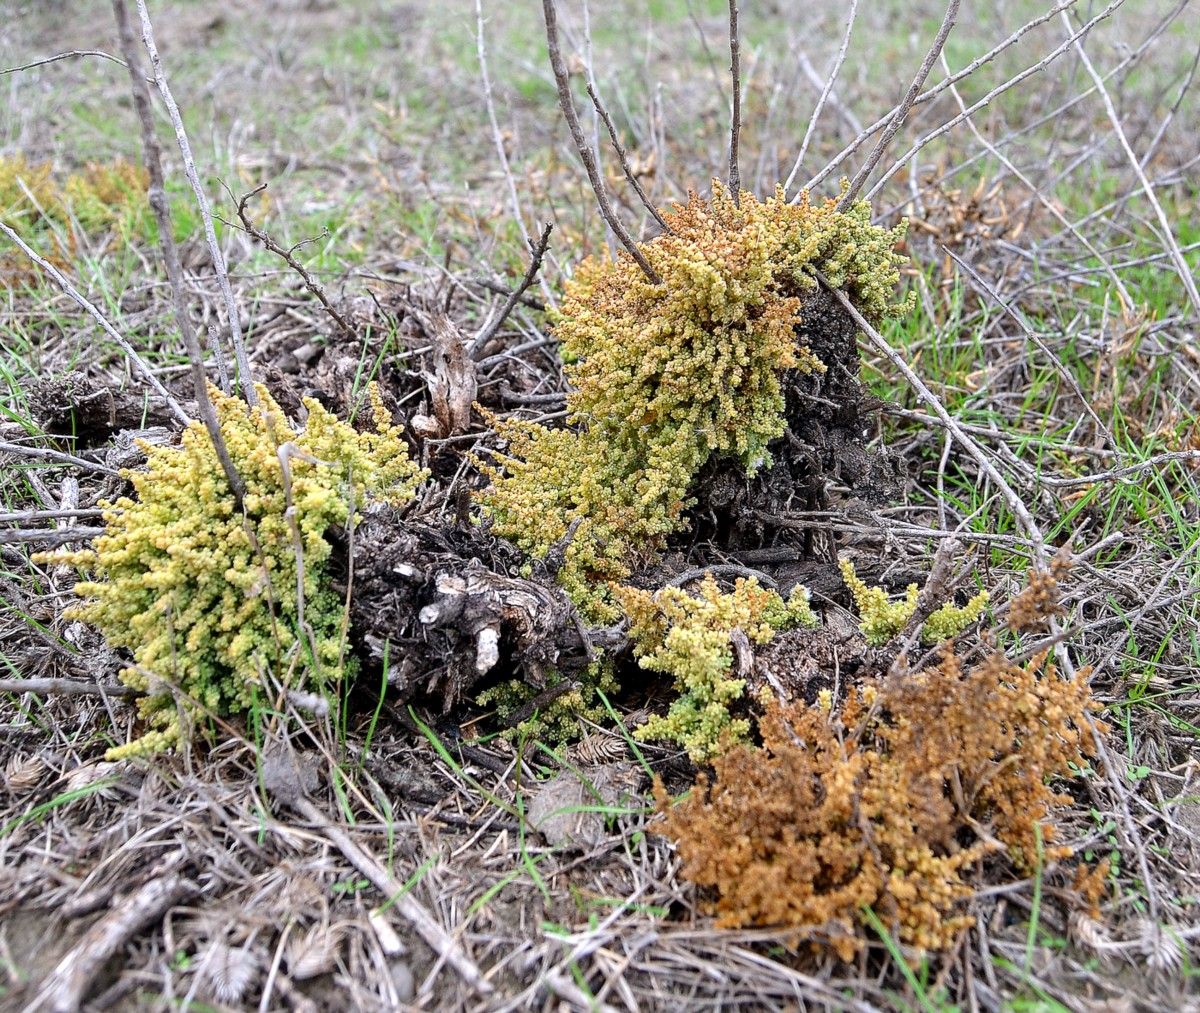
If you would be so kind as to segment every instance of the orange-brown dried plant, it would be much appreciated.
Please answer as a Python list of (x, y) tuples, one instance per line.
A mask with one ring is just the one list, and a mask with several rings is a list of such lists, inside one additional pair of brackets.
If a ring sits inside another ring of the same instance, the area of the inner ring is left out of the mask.
[(852, 692), (841, 709), (772, 704), (760, 722), (761, 748), (737, 747), (716, 761), (713, 779), (702, 774), (690, 794), (674, 807), (661, 784), (655, 787), (667, 834), (677, 841), (685, 878), (714, 891), (713, 911), (722, 927), (771, 926), (794, 928), (848, 960), (862, 946), (864, 911), (871, 908), (904, 944), (919, 949), (945, 948), (973, 921), (964, 904), (972, 893), (967, 874), (986, 854), (1006, 850), (1015, 868), (1028, 871), (1039, 858), (1065, 858), (1065, 850), (1054, 844), (1053, 808), (1065, 800), (1046, 783), (1086, 764), (1091, 745), (1090, 713), (1098, 708), (1087, 685), (1088, 670), (1063, 679), (1044, 654), (1021, 666), (996, 653), (967, 671), (952, 651), (935, 667), (891, 681), (866, 683)]

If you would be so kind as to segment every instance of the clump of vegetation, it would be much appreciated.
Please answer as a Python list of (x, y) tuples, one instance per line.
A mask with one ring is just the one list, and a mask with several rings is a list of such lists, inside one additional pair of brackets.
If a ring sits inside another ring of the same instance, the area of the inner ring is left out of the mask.
[[(146, 198), (147, 176), (142, 166), (120, 159), (110, 163), (89, 162), (84, 168), (59, 180), (49, 163), (31, 163), (19, 156), (0, 158), (0, 220), (16, 229), (51, 262), (62, 266), (77, 252), (82, 234), (92, 240), (108, 236), (118, 245), (146, 232), (151, 219)], [(0, 262), (0, 281), (23, 277), (28, 269), (23, 261), (10, 260), (7, 255)]]
[(324, 577), (332, 530), (346, 525), (369, 500), (399, 507), (410, 500), (423, 475), (409, 458), (400, 427), (393, 425), (376, 389), (371, 389), (374, 429), (360, 433), (309, 399), (306, 426), (295, 432), (263, 386), (255, 408), (211, 388), (210, 393), (230, 457), (246, 488), (240, 511), (208, 433), (198, 422), (185, 429), (180, 447), (142, 446), (147, 456), (147, 470), (127, 473), (137, 495), (104, 505), (106, 531), (87, 551), (53, 554), (52, 559), (86, 568), (95, 578), (75, 585), (78, 594), (89, 599), (68, 614), (97, 626), (112, 645), (132, 650), (135, 663), (121, 673), (122, 682), (146, 693), (138, 705), (147, 730), (138, 740), (108, 751), (109, 758), (160, 752), (184, 738), (188, 719), (245, 712), (271, 679), (287, 687), (318, 688), (346, 674), (344, 605)]
[[(914, 583), (908, 585), (902, 598), (893, 602), (883, 588), (868, 585), (858, 577), (853, 563), (844, 559), (838, 562), (845, 583), (853, 597), (860, 616), (860, 628), (869, 643), (876, 646), (884, 645), (902, 632), (917, 610), (919, 599), (918, 586)], [(930, 645), (954, 638), (980, 618), (989, 600), (989, 593), (982, 591), (973, 596), (965, 606), (957, 606), (952, 602), (946, 602), (931, 613), (921, 629), (921, 640)]]
[(750, 474), (769, 463), (767, 444), (785, 431), (781, 377), (785, 370), (824, 371), (824, 365), (796, 339), (803, 293), (816, 287), (815, 270), (848, 293), (866, 317), (876, 320), (904, 309), (892, 301), (903, 258), (894, 251), (904, 227), (889, 231), (873, 226), (865, 201), (839, 212), (835, 201), (789, 204), (781, 189), (764, 202), (743, 191), (738, 200), (715, 180), (711, 202), (696, 196), (664, 215), (669, 231), (639, 248), (664, 283), (652, 284), (630, 256), (584, 262), (569, 284), (554, 325), (573, 390), (568, 396), (568, 429), (552, 429), (519, 420), (492, 420), (509, 449), (499, 464), (483, 466), (493, 482), (480, 498), (497, 532), (532, 555), (543, 556), (579, 520), (558, 577), (589, 618), (610, 622), (617, 616), (608, 588), (655, 554), (668, 534), (681, 528), (692, 480), (712, 454), (737, 456)]
[(1042, 654), (1022, 667), (996, 653), (966, 672), (952, 651), (937, 666), (893, 683), (860, 685), (834, 714), (825, 708), (771, 703), (761, 721), (762, 748), (740, 746), (716, 759), (714, 780), (701, 775), (688, 797), (674, 807), (660, 782), (655, 788), (667, 835), (677, 840), (685, 877), (716, 892), (714, 907), (720, 927), (779, 926), (808, 930), (814, 944), (826, 942), (845, 960), (860, 948), (865, 911), (872, 910), (903, 943), (923, 950), (948, 947), (972, 920), (959, 906), (971, 893), (967, 872), (986, 854), (1006, 848), (1017, 867), (1028, 873), (1040, 857), (1063, 858), (1067, 850), (1053, 846), (1052, 806), (1069, 800), (1046, 785), (1049, 778), (1067, 776), (1084, 765), (1091, 750), (1090, 713), (1099, 709), (1087, 686), (1088, 669), (1064, 680)]
[[(573, 686), (522, 720), (513, 723), (514, 716), (531, 705), (543, 691), (520, 679), (507, 680), (477, 694), (476, 701), (479, 705), (494, 708), (498, 719), (506, 728), (502, 735), (509, 739), (536, 739), (557, 746), (579, 739), (585, 722), (598, 723), (606, 717), (607, 710), (599, 694), (615, 695), (619, 689), (610, 660), (600, 658), (572, 679)], [(545, 689), (552, 689), (568, 678), (560, 673), (552, 673), (547, 680)]]
[(732, 592), (723, 594), (711, 575), (706, 575), (696, 597), (679, 587), (668, 587), (654, 593), (622, 586), (615, 594), (630, 618), (630, 636), (641, 668), (671, 675), (679, 695), (665, 716), (653, 716), (634, 733), (640, 738), (676, 741), (695, 763), (705, 763), (748, 737), (751, 722), (731, 714), (731, 707), (744, 696), (745, 679), (730, 676), (734, 658), (731, 637), (739, 629), (751, 644), (767, 643), (778, 630), (799, 625), (817, 625), (804, 588), (796, 588), (786, 603), (776, 592), (762, 588), (756, 579), (738, 579)]

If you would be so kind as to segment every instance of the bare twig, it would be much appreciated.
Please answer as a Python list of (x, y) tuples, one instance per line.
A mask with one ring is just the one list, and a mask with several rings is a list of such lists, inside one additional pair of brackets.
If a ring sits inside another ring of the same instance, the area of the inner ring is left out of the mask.
[(301, 796), (287, 799), (287, 803), (322, 833), (335, 846), (357, 871), (369, 880), (387, 899), (384, 906), (393, 908), (412, 925), (414, 929), (437, 954), (454, 968), (465, 981), (483, 994), (490, 994), (493, 990), (480, 968), (464, 950), (459, 940), (445, 929), (411, 894), (405, 884), (397, 880), (371, 855), (356, 843), (342, 827), (337, 825), (308, 798)]
[(1096, 70), (1078, 34), (1073, 31), (1068, 13), (1064, 10), (1060, 17), (1083, 65), (1100, 95), (1113, 130), (1157, 219), (1162, 232), (1162, 240), (1170, 253), (1172, 261), (1195, 310), (1200, 314), (1200, 293), (1192, 270), (1181, 253), (1170, 222), (1165, 213), (1144, 170), (1142, 163), (1132, 149), (1108, 90)]
[(1119, 445), (1109, 428), (1100, 418), (1075, 377), (1030, 325), (1022, 313), (1004, 300), (978, 273), (973, 267), (943, 244), (942, 249), (967, 275), (972, 284), (983, 292), (1014, 320), (1029, 339), (1034, 342), (1079, 401), (1085, 412), (1089, 415), (1099, 431), (1113, 448), (1119, 452)]
[(126, 898), (91, 927), (80, 943), (71, 949), (50, 974), (30, 1009), (43, 1009), (66, 1013), (80, 1009), (90, 986), (106, 964), (132, 938), (143, 929), (159, 920), (175, 905), (199, 892), (199, 885), (178, 874), (151, 878), (136, 892)]
[(877, 143), (864, 164), (851, 182), (848, 189), (839, 202), (839, 208), (843, 208), (852, 203), (875, 168), (916, 101), (923, 85), (937, 59), (956, 21), (960, 0), (950, 0), (944, 17), (935, 38), (905, 96), (894, 112)]
[(247, 202), (267, 189), (268, 184), (264, 183), (237, 199), (237, 214), (247, 232), (266, 249), (283, 259), (300, 277), (307, 290), (319, 301), (326, 312), (346, 335), (353, 336), (355, 332), (351, 325), (330, 301), (324, 289), (294, 256), (295, 247), (284, 249), (268, 234), (255, 226), (246, 209)]
[[(978, 129), (967, 110), (966, 104), (956, 86), (951, 86), (950, 91), (961, 111), (967, 116), (966, 123), (980, 144), (1026, 187), (1043, 208), (1059, 221), (1084, 247), (1100, 264), (1106, 272), (1127, 306), (1133, 306), (1133, 301), (1124, 283), (1102, 254), (1081, 231), (1070, 222), (1054, 202), (1050, 200), (1042, 188), (1037, 185)], [(948, 77), (950, 73), (944, 51), (941, 55), (942, 66)]]
[(607, 109), (602, 102), (592, 81), (587, 82), (587, 91), (596, 111), (604, 123), (623, 173), (637, 195), (643, 206), (663, 231), (669, 233), (673, 232), (646, 194), (636, 174), (631, 169), (625, 149), (621, 143), (614, 123)]
[(130, 78), (135, 106), (140, 124), (144, 163), (149, 180), (148, 200), (155, 214), (164, 261), (172, 293), (176, 321), (186, 348), (198, 409), (239, 509), (244, 495), (244, 485), (229, 455), (208, 391), (201, 347), (195, 330), (189, 318), (183, 287), (183, 274), (177, 246), (174, 242), (169, 204), (165, 191), (159, 144), (155, 133), (149, 90), (144, 76), (125, 0), (113, 0), (113, 9)]
[(555, 0), (543, 0), (543, 9), (550, 61), (557, 87), (559, 102), (574, 143), (585, 168), (601, 214), (618, 239), (653, 284), (661, 284), (662, 280), (613, 211), (597, 163), (595, 153), (584, 137), (570, 88), (568, 72), (560, 50)]
[[(938, 83), (916, 98), (913, 105), (917, 106), (931, 101), (951, 85), (968, 77), (982, 66), (994, 60), (997, 56), (1017, 43), (1024, 35), (1048, 21), (1056, 14), (1076, 4), (1079, 0), (1061, 0), (1055, 7), (1024, 24), (1002, 41), (952, 76)], [(888, 123), (890, 119), (900, 109), (896, 106), (864, 129), (848, 144), (818, 173), (804, 185), (803, 190), (810, 190), (818, 185), (831, 174), (872, 136)], [(1061, 53), (1057, 51), (999, 87), (997, 94), (1017, 84), (1031, 73), (1035, 73)], [(1125, 0), (1114, 0), (1107, 8), (1089, 21), (1087, 28), (1110, 16)], [(793, 204), (799, 199), (798, 195), (792, 199)]]
[[(495, 108), (492, 86), (488, 66), (482, 0), (475, 0), (477, 32), (477, 53), (483, 87), (485, 104), (489, 119), (493, 141), (506, 183), (512, 215), (527, 246), (531, 246), (533, 241), (524, 220), (515, 180), (508, 157)], [(545, 278), (540, 278), (540, 285), (547, 302), (554, 304), (554, 295)]]
[[(0, 451), (34, 459), (39, 459), (51, 461), (94, 472), (115, 476), (120, 474), (117, 470), (102, 464), (59, 451), (43, 448), (5, 442), (0, 442)], [(182, 418), (185, 422), (190, 421), (186, 415)]]
[(729, 0), (729, 37), (731, 60), (732, 96), (729, 160), (728, 185), (735, 204), (740, 202), (741, 183), (739, 159), (741, 116), (740, 45), (739, 28), (739, 13), (737, 0)]
[(1037, 476), (1036, 482), (1054, 488), (1068, 488), (1085, 486), (1114, 481), (1153, 469), (1161, 465), (1176, 462), (1200, 462), (1200, 450), (1187, 450), (1161, 453), (1139, 463), (1113, 469), (1104, 472), (1075, 477), (1057, 477)]
[(537, 243), (530, 242), (531, 261), (521, 282), (509, 295), (496, 317), (481, 330), (472, 340), (468, 350), (471, 355), (484, 348), (501, 327), (537, 276), (549, 244), (549, 240), (553, 227), (552, 223), (548, 223), (544, 227)]
[(823, 274), (815, 272), (818, 279), (834, 296), (875, 347), (898, 369), (920, 397), (939, 418), (957, 441), (977, 463), (986, 475), (995, 485), (1016, 519), (1031, 541), (1038, 561), (1043, 563), (1047, 555), (1042, 532), (1028, 508), (989, 459), (982, 449), (961, 427), (899, 352), (892, 348), (881, 334), (857, 309), (844, 293), (830, 284)]
[(83, 57), (98, 57), (125, 67), (126, 65), (124, 61), (106, 52), (97, 50), (72, 50), (64, 52), (23, 65), (0, 70), (0, 77), (51, 64), (68, 59)]
[(75, 527), (63, 529), (42, 529), (0, 528), (0, 544), (27, 544), (34, 543), (53, 547), (77, 541), (84, 541), (103, 534), (105, 528)]
[(797, 174), (801, 168), (817, 123), (825, 105), (829, 98), (846, 56), (857, 14), (858, 0), (851, 0), (847, 24), (840, 47), (830, 71), (825, 81), (813, 112), (811, 116), (796, 160), (784, 184), (785, 193), (790, 190)]
[(138, 370), (164, 399), (179, 420), (186, 425), (191, 419), (129, 342), (114, 328), (95, 306), (76, 289), (59, 269), (44, 259), (26, 244), (17, 233), (0, 221), (0, 230), (21, 249), (23, 253), (51, 278), (78, 305), (96, 320), (104, 330), (122, 350)]
[[(880, 190), (891, 177), (912, 159), (920, 150), (987, 105), (999, 95), (1009, 90), (1043, 69), (1062, 55), (1095, 25), (1112, 15), (1126, 0), (1113, 0), (1110, 4), (1092, 18), (1066, 41), (1061, 44), (1040, 60), (996, 87), (969, 107), (919, 139), (887, 169), (867, 193), (868, 199)], [(931, 96), (940, 90), (942, 85), (949, 87), (948, 79), (927, 93)], [(955, 83), (962, 78), (961, 72), (952, 79)]]
[(82, 517), (101, 517), (105, 511), (99, 508), (75, 508), (44, 510), (34, 510), (0, 513), (0, 523), (24, 523), (40, 520), (67, 519)]
[(136, 0), (140, 18), (143, 42), (150, 59), (157, 87), (169, 114), (183, 161), (185, 173), (191, 186), (199, 210), (214, 271), (225, 304), (231, 340), (240, 378), (244, 399), (251, 405), (257, 404), (257, 396), (244, 347), (238, 307), (232, 291), (222, 251), (216, 237), (214, 222), (207, 196), (202, 187), (180, 111), (170, 89), (155, 41), (152, 24), (144, 0)]
[(35, 679), (0, 679), (0, 693), (70, 696), (92, 696), (116, 698), (136, 698), (144, 695), (143, 691), (129, 686), (118, 684), (109, 685), (62, 678), (37, 678)]

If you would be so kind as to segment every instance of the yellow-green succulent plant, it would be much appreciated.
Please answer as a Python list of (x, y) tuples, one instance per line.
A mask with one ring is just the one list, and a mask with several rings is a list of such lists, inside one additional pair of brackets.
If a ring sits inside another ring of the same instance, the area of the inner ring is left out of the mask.
[(826, 367), (796, 337), (804, 294), (816, 287), (815, 270), (846, 291), (866, 317), (876, 320), (905, 308), (892, 300), (903, 258), (896, 251), (904, 226), (890, 231), (871, 225), (869, 205), (862, 201), (843, 211), (834, 202), (789, 204), (780, 188), (764, 202), (743, 191), (738, 201), (716, 180), (711, 201), (696, 196), (665, 214), (669, 231), (639, 247), (663, 282), (652, 284), (629, 256), (584, 261), (571, 280), (553, 323), (572, 388), (567, 400), (569, 429), (554, 429), (521, 420), (493, 421), (508, 447), (497, 463), (482, 465), (492, 481), (480, 498), (495, 531), (535, 557), (544, 555), (579, 520), (558, 579), (590, 620), (609, 622), (618, 616), (609, 587), (652, 558), (669, 534), (682, 528), (692, 480), (712, 454), (736, 456), (750, 473), (769, 463), (767, 444), (785, 431), (782, 375), (787, 369), (821, 373)]
[(122, 682), (147, 694), (138, 701), (145, 732), (139, 739), (109, 751), (109, 759), (161, 751), (178, 743), (194, 719), (243, 713), (270, 687), (318, 688), (345, 674), (345, 605), (327, 581), (326, 564), (331, 554), (330, 531), (345, 526), (368, 501), (405, 505), (423, 478), (375, 388), (370, 391), (374, 428), (360, 433), (312, 400), (306, 400), (307, 421), (296, 431), (262, 385), (255, 408), (210, 388), (222, 436), (246, 490), (240, 511), (207, 431), (198, 422), (186, 427), (179, 446), (144, 446), (147, 468), (127, 473), (137, 495), (103, 505), (106, 530), (88, 551), (54, 554), (53, 559), (85, 568), (93, 577), (76, 585), (77, 593), (88, 599), (69, 614), (99, 627), (110, 644), (132, 650), (134, 662), (121, 673)]
[[(844, 581), (850, 591), (860, 615), (860, 628), (869, 643), (876, 646), (886, 644), (903, 630), (916, 611), (919, 599), (919, 588), (914, 582), (908, 585), (902, 598), (893, 602), (884, 588), (868, 585), (858, 577), (854, 565), (844, 558), (838, 562)], [(948, 601), (931, 613), (921, 628), (921, 640), (928, 645), (954, 638), (971, 624), (980, 618), (989, 600), (988, 592), (982, 591), (973, 596), (965, 606), (958, 606)]]
[(708, 573), (694, 595), (678, 587), (667, 587), (655, 593), (628, 587), (617, 588), (616, 596), (630, 618), (630, 636), (641, 668), (671, 675), (679, 695), (665, 716), (653, 716), (634, 733), (638, 738), (676, 741), (695, 763), (706, 763), (734, 744), (748, 740), (750, 720), (733, 716), (730, 707), (744, 695), (745, 679), (730, 676), (734, 658), (731, 636), (740, 629), (750, 643), (765, 644), (779, 631), (801, 625), (813, 627), (819, 622), (809, 606), (807, 590), (798, 586), (786, 602), (777, 592), (762, 588), (756, 578), (738, 578), (732, 592), (724, 593)]

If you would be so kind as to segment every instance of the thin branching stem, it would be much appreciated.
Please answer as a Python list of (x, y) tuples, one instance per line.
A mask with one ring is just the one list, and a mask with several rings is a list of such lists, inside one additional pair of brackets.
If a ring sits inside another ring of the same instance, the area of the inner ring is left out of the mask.
[(148, 201), (155, 215), (164, 262), (172, 293), (176, 322), (184, 342), (199, 412), (239, 508), (244, 497), (245, 487), (228, 451), (208, 390), (202, 349), (195, 329), (189, 317), (183, 286), (183, 273), (177, 246), (174, 242), (169, 204), (165, 191), (160, 149), (155, 131), (150, 97), (125, 0), (113, 0), (113, 8), (124, 56), (128, 66), (134, 102), (140, 124), (144, 163), (149, 180)]
[(839, 202), (839, 208), (845, 208), (853, 202), (877, 165), (914, 105), (928, 76), (942, 51), (946, 41), (956, 22), (960, 0), (951, 0), (934, 40), (902, 101), (896, 109), (868, 158), (851, 182), (848, 189)]
[[(190, 144), (179, 108), (170, 89), (163, 64), (156, 45), (151, 20), (144, 0), (136, 0), (140, 18), (143, 42), (150, 59), (157, 88), (169, 114), (183, 162), (183, 167), (198, 206), (214, 271), (225, 305), (229, 330), (243, 395), (248, 404), (256, 405), (257, 398), (241, 331), (240, 312), (233, 294), (223, 254), (216, 237), (214, 221), (207, 196), (201, 184)], [(218, 355), (218, 368), (222, 361)]]
[(739, 12), (737, 0), (729, 0), (729, 40), (731, 60), (731, 90), (732, 94), (728, 181), (729, 190), (736, 204), (740, 201), (741, 183), (739, 156), (741, 121), (741, 90)]
[(560, 47), (555, 0), (542, 0), (550, 62), (555, 78), (560, 105), (576, 148), (583, 164), (602, 216), (618, 239), (653, 284), (661, 284), (662, 280), (614, 212), (598, 167), (595, 152), (584, 136), (571, 92), (568, 72)]

